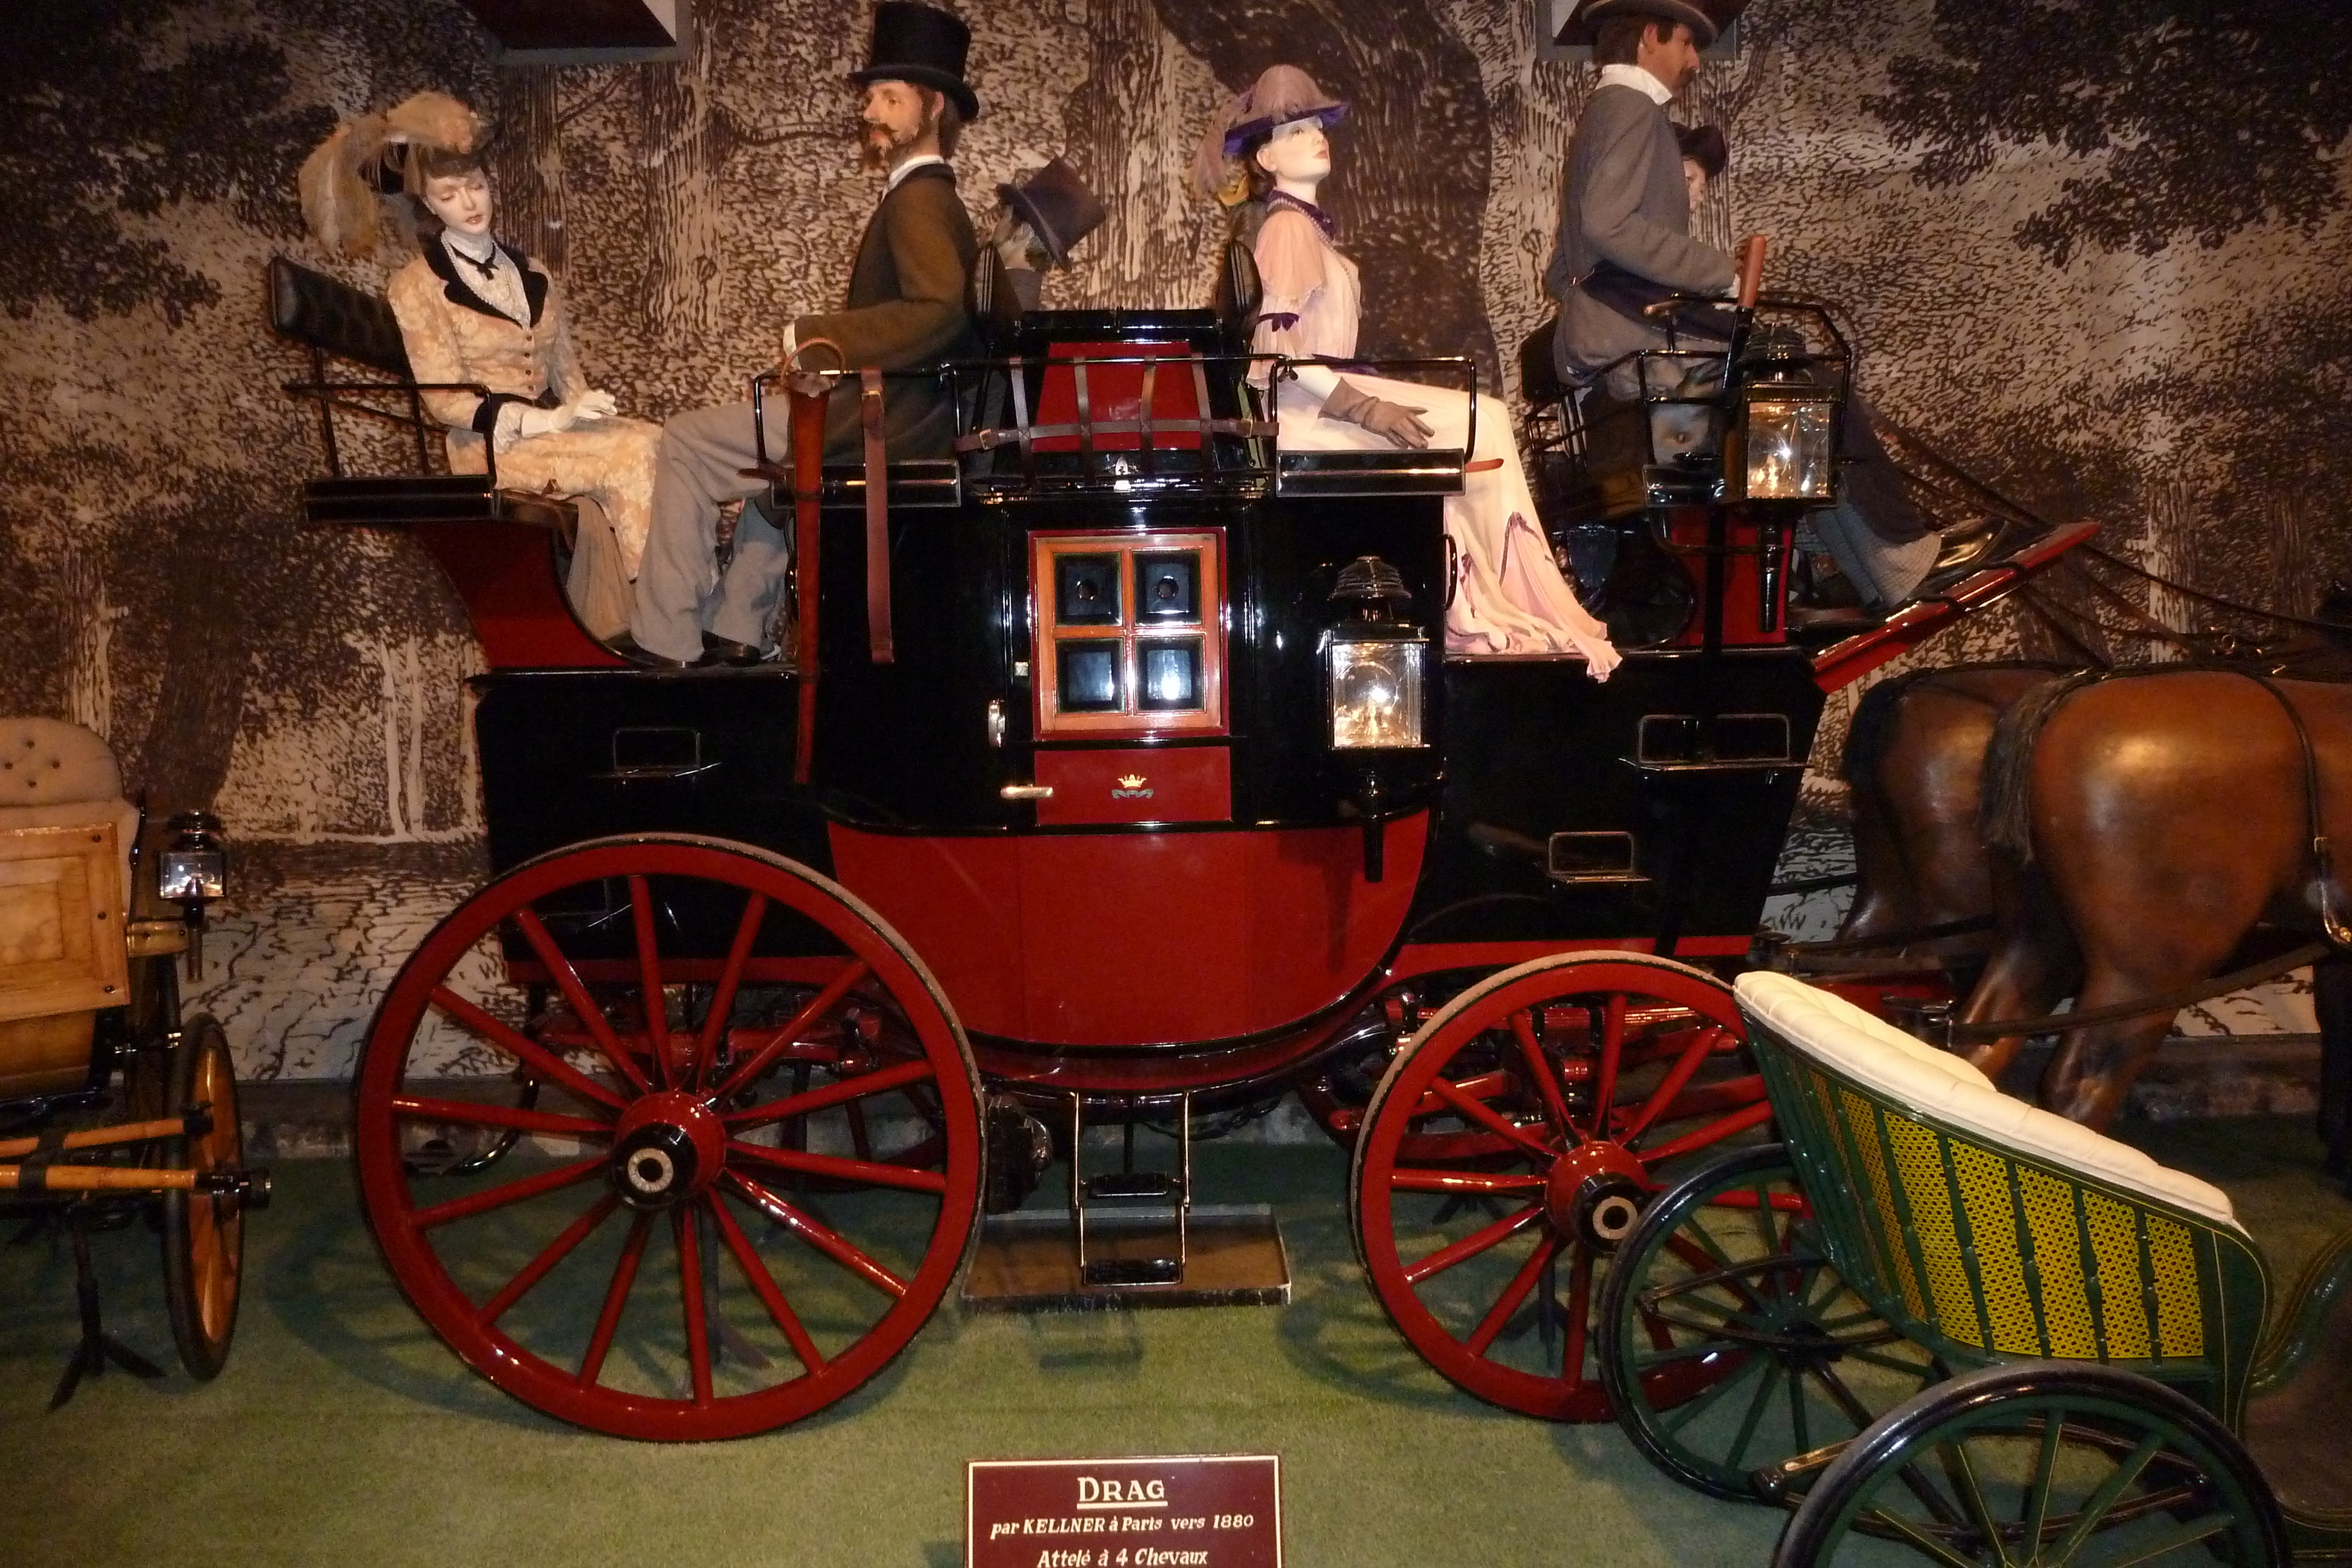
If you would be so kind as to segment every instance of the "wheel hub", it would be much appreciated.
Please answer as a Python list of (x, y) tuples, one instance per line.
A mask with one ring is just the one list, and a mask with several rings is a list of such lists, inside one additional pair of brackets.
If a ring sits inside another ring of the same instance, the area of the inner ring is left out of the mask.
[(722, 1120), (704, 1099), (684, 1092), (669, 1091), (646, 1095), (633, 1104), (618, 1122), (609, 1171), (615, 1191), (625, 1204), (642, 1209), (667, 1208), (708, 1188), (723, 1166), (727, 1134)]
[(1601, 1253), (1612, 1252), (1637, 1224), (1648, 1186), (1641, 1160), (1620, 1145), (1593, 1140), (1575, 1146), (1555, 1161), (1549, 1174), (1546, 1193), (1547, 1212), (1553, 1228)]

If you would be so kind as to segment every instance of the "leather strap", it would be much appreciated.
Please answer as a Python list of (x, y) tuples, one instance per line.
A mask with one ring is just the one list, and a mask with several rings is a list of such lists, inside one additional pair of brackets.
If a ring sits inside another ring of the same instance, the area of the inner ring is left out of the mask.
[(820, 670), (820, 577), (822, 466), (826, 422), (827, 390), (824, 382), (812, 377), (807, 382), (790, 385), (791, 494), (793, 501), (794, 536), (793, 577), (795, 597), (797, 719), (793, 777), (797, 784), (811, 781)]
[(2337, 949), (2352, 948), (2352, 926), (2347, 926), (2336, 912), (2332, 848), (2323, 817), (2322, 779), (2314, 744), (2302, 715), (2280, 688), (2263, 675), (2247, 671), (2245, 677), (2264, 689), (2277, 703), (2290, 723), (2299, 746), (2303, 768), (2307, 829), (2316, 882), (2321, 926), (2327, 942)]
[(894, 663), (888, 530), (887, 473), (883, 431), (883, 378), (879, 370), (868, 367), (860, 371), (864, 455), (867, 611), (870, 656), (874, 664)]

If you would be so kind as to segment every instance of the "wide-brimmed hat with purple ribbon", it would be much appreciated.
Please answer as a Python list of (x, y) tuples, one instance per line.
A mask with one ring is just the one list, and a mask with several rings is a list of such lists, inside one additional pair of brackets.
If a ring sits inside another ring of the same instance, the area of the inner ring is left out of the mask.
[(1229, 99), (1212, 119), (1196, 154), (1193, 173), (1195, 183), (1204, 193), (1214, 193), (1225, 184), (1233, 163), (1251, 140), (1295, 121), (1312, 120), (1328, 128), (1346, 116), (1349, 105), (1328, 95), (1300, 68), (1286, 64), (1268, 67), (1249, 88)]

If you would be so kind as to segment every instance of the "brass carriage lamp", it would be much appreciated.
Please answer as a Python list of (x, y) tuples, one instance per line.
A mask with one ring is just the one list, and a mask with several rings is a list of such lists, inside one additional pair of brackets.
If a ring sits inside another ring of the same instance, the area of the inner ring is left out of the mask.
[(172, 816), (166, 824), (175, 836), (159, 855), (157, 892), (161, 900), (179, 904), (189, 933), (185, 959), (190, 978), (202, 974), (202, 934), (208, 904), (225, 897), (229, 858), (220, 819), (205, 811), (187, 811)]
[(1341, 750), (1415, 748), (1423, 747), (1423, 700), (1427, 639), (1419, 627), (1398, 618), (1399, 606), (1409, 606), (1412, 597), (1396, 568), (1377, 556), (1364, 556), (1341, 569), (1331, 600), (1346, 607), (1326, 636), (1326, 653), (1332, 747)]
[(1768, 343), (1744, 369), (1739, 407), (1725, 471), (1727, 498), (1735, 500), (1788, 500), (1826, 505), (1835, 499), (1835, 434), (1839, 400), (1836, 387), (1815, 379), (1815, 361), (1803, 353), (1801, 344)]

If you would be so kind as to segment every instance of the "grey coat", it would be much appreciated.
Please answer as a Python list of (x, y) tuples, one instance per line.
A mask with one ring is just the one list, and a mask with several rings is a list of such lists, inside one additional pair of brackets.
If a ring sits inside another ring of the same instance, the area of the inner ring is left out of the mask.
[(1597, 89), (1577, 124), (1568, 159), (1555, 250), (1546, 273), (1547, 291), (1561, 305), (1554, 363), (1563, 378), (1578, 379), (1633, 350), (1664, 346), (1664, 331), (1633, 321), (1576, 286), (1602, 261), (1671, 289), (1699, 293), (1722, 293), (1735, 279), (1736, 268), (1730, 256), (1689, 237), (1689, 206), (1677, 140), (1664, 110), (1636, 88), (1612, 83)]

